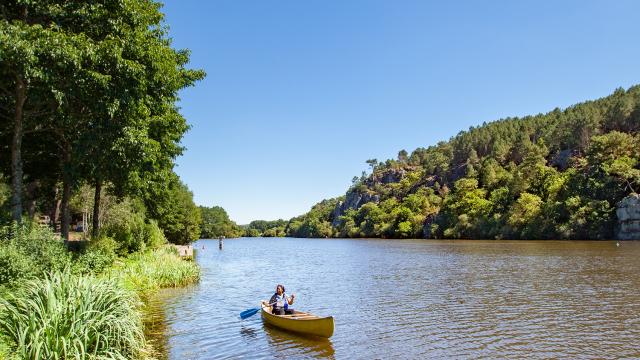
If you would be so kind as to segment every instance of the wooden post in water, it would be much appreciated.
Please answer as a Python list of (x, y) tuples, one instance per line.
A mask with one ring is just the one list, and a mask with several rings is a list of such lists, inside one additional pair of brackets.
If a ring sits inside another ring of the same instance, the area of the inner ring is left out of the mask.
[(219, 250), (222, 250), (223, 248), (223, 240), (224, 236), (221, 236), (219, 239)]

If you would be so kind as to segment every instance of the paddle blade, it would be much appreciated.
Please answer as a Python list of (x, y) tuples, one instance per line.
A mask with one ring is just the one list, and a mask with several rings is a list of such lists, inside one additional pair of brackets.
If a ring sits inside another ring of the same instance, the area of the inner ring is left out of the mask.
[(240, 317), (241, 319), (245, 319), (254, 315), (259, 311), (260, 311), (260, 308), (252, 308), (254, 309), (249, 309), (244, 311), (240, 313)]

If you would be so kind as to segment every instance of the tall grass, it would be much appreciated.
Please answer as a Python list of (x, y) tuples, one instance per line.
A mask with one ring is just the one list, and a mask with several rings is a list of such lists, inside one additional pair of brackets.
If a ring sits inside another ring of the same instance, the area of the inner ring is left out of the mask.
[(148, 295), (158, 289), (184, 286), (199, 281), (200, 277), (200, 269), (195, 262), (182, 260), (174, 249), (164, 248), (144, 253), (136, 253), (130, 256), (123, 261), (118, 263), (106, 272), (104, 276), (118, 280), (125, 288), (137, 291), (143, 296)]
[(28, 281), (14, 293), (0, 300), (0, 330), (17, 344), (16, 355), (26, 359), (128, 359), (143, 357), (145, 346), (142, 321), (138, 309), (139, 301), (136, 295), (122, 288), (113, 281), (87, 276), (72, 275), (68, 270), (52, 274), (42, 279)]

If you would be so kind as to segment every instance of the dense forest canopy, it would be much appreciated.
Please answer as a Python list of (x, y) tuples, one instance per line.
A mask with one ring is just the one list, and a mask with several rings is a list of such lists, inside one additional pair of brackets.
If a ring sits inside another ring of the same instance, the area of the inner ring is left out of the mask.
[(520, 239), (613, 239), (616, 225), (616, 205), (622, 198), (640, 189), (640, 86), (627, 89), (618, 89), (610, 96), (541, 114), (519, 118), (506, 118), (462, 131), (451, 139), (426, 148), (419, 148), (411, 153), (401, 149), (397, 158), (380, 162), (375, 159), (368, 160), (371, 172), (353, 179), (353, 184), (344, 197), (319, 202), (308, 213), (290, 220), (285, 229), (286, 235), (300, 237), (472, 238), (489, 239), (507, 238)]
[(231, 220), (226, 212), (222, 207), (216, 206), (211, 207), (199, 206), (202, 217), (202, 224), (200, 237), (205, 239), (210, 238), (226, 237), (230, 238), (242, 236), (244, 234), (244, 230)]

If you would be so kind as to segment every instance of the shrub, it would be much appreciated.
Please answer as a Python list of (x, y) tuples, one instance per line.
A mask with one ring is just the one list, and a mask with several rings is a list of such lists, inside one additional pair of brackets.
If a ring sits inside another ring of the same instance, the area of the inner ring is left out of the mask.
[(111, 211), (108, 222), (104, 224), (101, 230), (101, 235), (111, 237), (119, 244), (119, 252), (123, 255), (130, 252), (141, 251), (145, 249), (145, 241), (144, 237), (145, 229), (145, 218), (143, 210), (138, 208), (134, 202), (125, 198), (121, 203), (117, 204)]
[(85, 276), (74, 276), (68, 271), (56, 273), (39, 280), (31, 280), (14, 294), (0, 300), (0, 330), (17, 344), (16, 353), (22, 358), (36, 359), (93, 358), (127, 359), (140, 357), (144, 350), (145, 345), (140, 314), (137, 308), (139, 304), (136, 296), (120, 287), (113, 281)]
[(49, 228), (31, 224), (15, 225), (0, 228), (0, 279), (7, 285), (15, 284), (18, 280), (35, 276), (42, 276), (45, 272), (60, 271), (69, 266), (71, 259), (71, 255), (67, 250), (63, 241), (56, 236)]
[(109, 211), (108, 219), (103, 226), (101, 231), (101, 235), (113, 238), (119, 245), (119, 254), (124, 255), (134, 252), (140, 251), (144, 251), (148, 248), (154, 249), (160, 246), (166, 242), (165, 236), (155, 220), (146, 219), (144, 206), (141, 202), (126, 198), (119, 203), (114, 205)]
[(153, 220), (149, 220), (149, 222), (145, 226), (145, 241), (148, 248), (152, 249), (156, 249), (163, 245), (167, 243), (166, 238), (162, 230), (158, 225), (157, 221)]
[(22, 252), (12, 244), (2, 244), (0, 247), (0, 285), (9, 287), (13, 287), (20, 279), (34, 277), (37, 266), (33, 260)]
[(74, 271), (81, 273), (100, 273), (113, 264), (117, 257), (116, 252), (118, 248), (116, 241), (111, 238), (103, 236), (91, 241), (82, 254), (78, 256), (74, 265)]

